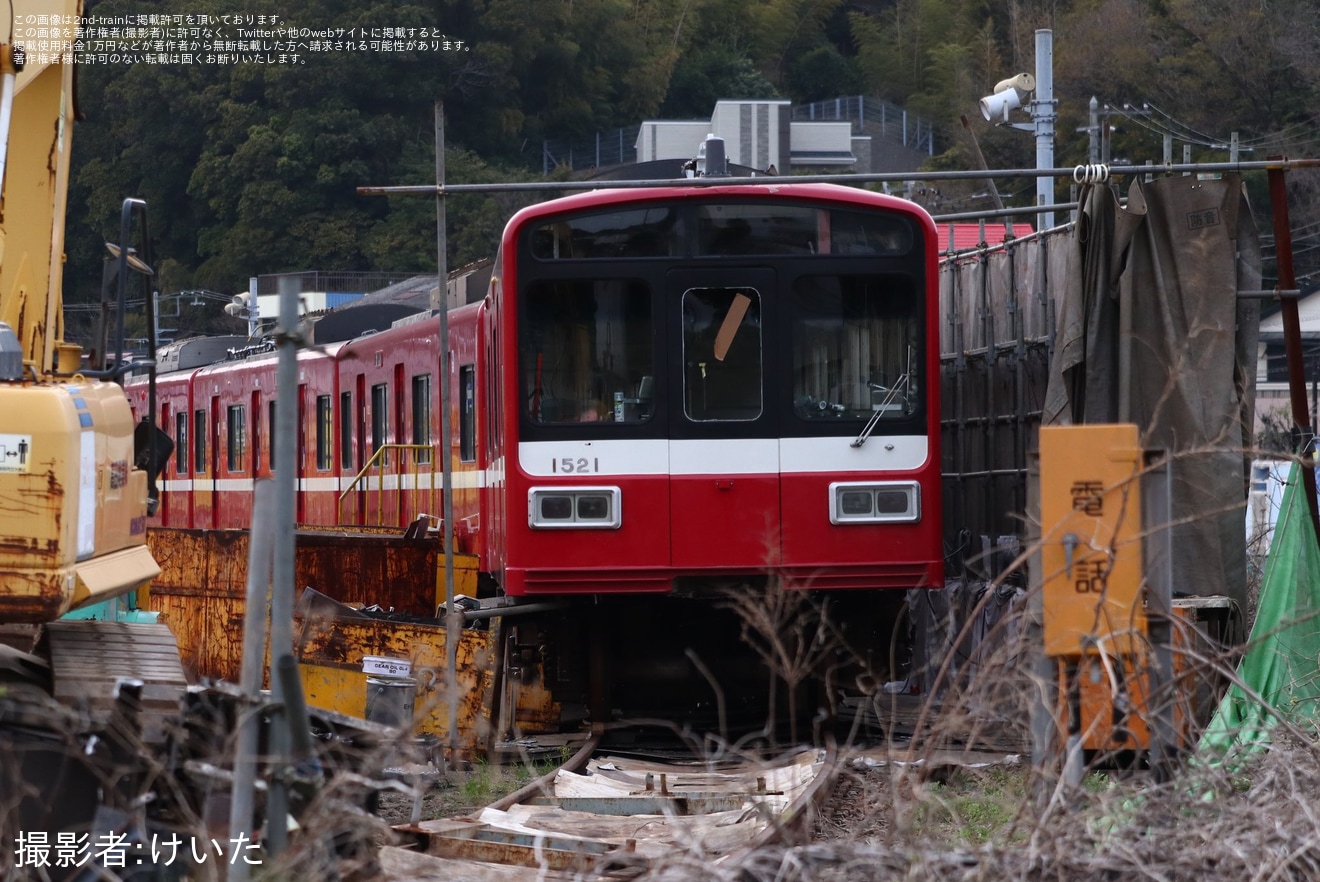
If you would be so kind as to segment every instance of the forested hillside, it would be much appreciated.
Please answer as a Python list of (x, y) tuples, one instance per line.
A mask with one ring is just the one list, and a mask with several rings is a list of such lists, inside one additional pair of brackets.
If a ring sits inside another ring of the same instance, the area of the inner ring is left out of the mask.
[[(71, 301), (97, 297), (102, 241), (115, 227), (123, 196), (149, 200), (164, 291), (201, 287), (227, 292), (245, 287), (249, 275), (298, 269), (399, 270), (434, 268), (434, 218), (431, 200), (358, 197), (356, 186), (431, 182), (434, 172), (432, 102), (442, 98), (447, 110), (448, 178), (452, 183), (539, 177), (543, 137), (579, 137), (655, 117), (706, 118), (716, 98), (781, 96), (800, 101), (863, 93), (898, 102), (936, 123), (939, 167), (971, 167), (959, 115), (969, 115), (991, 167), (1034, 166), (1032, 138), (983, 123), (974, 107), (998, 79), (1034, 68), (1034, 29), (1053, 28), (1059, 112), (1057, 166), (1085, 161), (1087, 100), (1152, 107), (1131, 117), (1115, 116), (1114, 155), (1140, 162), (1161, 156), (1161, 130), (1175, 126), (1186, 141), (1214, 143), (1237, 131), (1255, 154), (1315, 155), (1320, 94), (1320, 40), (1308, 0), (771, 0), (434, 0), (418, 3), (348, 2), (344, 0), (162, 0), (155, 2), (102, 1), (89, 4), (91, 14), (275, 15), (287, 26), (311, 29), (390, 28), (438, 31), (452, 43), (447, 51), (304, 51), (296, 64), (88, 64), (78, 67), (78, 125), (67, 246), (66, 292)], [(522, 197), (450, 199), (450, 267), (491, 254), (500, 224)], [(1196, 158), (1227, 158), (1197, 146)]]

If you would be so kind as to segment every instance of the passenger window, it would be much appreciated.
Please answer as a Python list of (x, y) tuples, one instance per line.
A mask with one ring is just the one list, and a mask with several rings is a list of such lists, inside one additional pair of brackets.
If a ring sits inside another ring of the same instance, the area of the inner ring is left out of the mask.
[(194, 411), (194, 466), (196, 474), (205, 474), (207, 470), (207, 415), (204, 409)]
[(317, 399), (316, 444), (316, 465), (318, 470), (328, 470), (331, 466), (332, 458), (333, 408), (331, 395), (319, 395)]
[[(388, 384), (378, 384), (371, 387), (371, 398), (372, 412), (371, 419), (372, 447), (373, 453), (380, 450), (387, 443), (388, 421)], [(388, 452), (383, 452), (376, 460), (376, 464), (381, 467), (387, 465)]]
[(244, 463), (246, 432), (245, 408), (241, 405), (230, 405), (227, 411), (227, 468), (230, 473), (238, 472), (243, 469)]
[(425, 374), (412, 377), (412, 444), (422, 446), (428, 446), (428, 450), (417, 450), (415, 461), (420, 465), (431, 463), (431, 452), (429, 448), (431, 441), (431, 374)]
[(176, 414), (176, 436), (175, 440), (176, 462), (176, 472), (180, 475), (186, 475), (189, 471), (189, 455), (190, 449), (188, 443), (188, 415), (186, 411)]
[(471, 462), (475, 460), (475, 370), (473, 365), (460, 366), (459, 379), (460, 409), (459, 413), (460, 425), (460, 461)]

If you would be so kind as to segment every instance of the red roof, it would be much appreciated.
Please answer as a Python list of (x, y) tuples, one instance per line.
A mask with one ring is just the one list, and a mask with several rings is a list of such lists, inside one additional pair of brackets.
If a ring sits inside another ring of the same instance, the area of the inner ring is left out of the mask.
[[(946, 252), (949, 248), (950, 227), (953, 231), (953, 248), (956, 252), (975, 248), (981, 244), (981, 225), (977, 223), (936, 223), (940, 252)], [(984, 240), (986, 244), (997, 245), (1005, 240), (1007, 231), (1004, 224), (987, 224), (985, 226)], [(1033, 231), (1029, 224), (1017, 223), (1013, 225), (1015, 235), (1021, 237)]]

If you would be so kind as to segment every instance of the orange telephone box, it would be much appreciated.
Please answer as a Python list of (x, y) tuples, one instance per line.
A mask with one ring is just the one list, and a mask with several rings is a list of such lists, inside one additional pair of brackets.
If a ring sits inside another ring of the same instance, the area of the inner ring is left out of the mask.
[(1136, 425), (1043, 426), (1040, 431), (1041, 508), (1045, 651), (1050, 656), (1080, 656), (1102, 651), (1112, 655), (1128, 655), (1134, 650), (1133, 637), (1147, 633), (1142, 598), (1142, 520), (1140, 482), (1143, 458)]

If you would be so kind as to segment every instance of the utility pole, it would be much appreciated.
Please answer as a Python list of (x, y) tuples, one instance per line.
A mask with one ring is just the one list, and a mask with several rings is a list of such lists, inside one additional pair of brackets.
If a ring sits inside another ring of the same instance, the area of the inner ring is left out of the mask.
[[(1031, 105), (1031, 113), (1035, 129), (1037, 156), (1037, 170), (1052, 169), (1054, 165), (1054, 147), (1056, 112), (1056, 103), (1053, 94), (1052, 55), (1052, 30), (1041, 29), (1036, 31), (1036, 98)], [(1037, 206), (1048, 206), (1054, 203), (1054, 178), (1047, 176), (1037, 176)], [(1053, 211), (1046, 211), (1039, 215), (1038, 230), (1051, 228), (1054, 223)]]
[(1092, 96), (1089, 102), (1089, 124), (1087, 130), (1089, 135), (1088, 154), (1088, 162), (1093, 166), (1100, 164), (1100, 141), (1101, 137), (1100, 126), (1099, 102), (1096, 96)]

